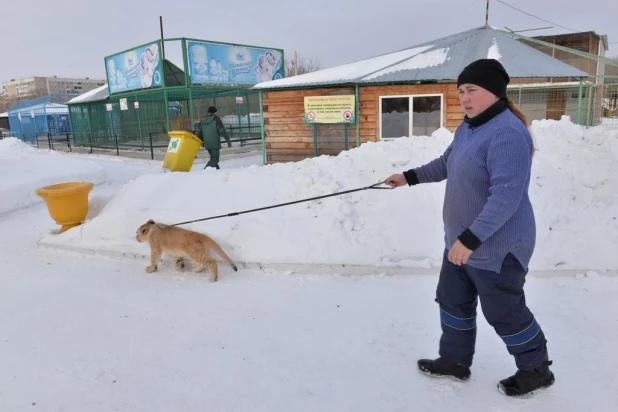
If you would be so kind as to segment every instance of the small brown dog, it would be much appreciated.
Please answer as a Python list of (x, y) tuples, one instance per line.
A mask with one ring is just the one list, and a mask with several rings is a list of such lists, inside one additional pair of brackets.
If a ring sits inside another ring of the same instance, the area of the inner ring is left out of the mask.
[(182, 257), (187, 257), (193, 261), (196, 265), (192, 272), (200, 272), (207, 266), (211, 272), (210, 281), (212, 282), (216, 281), (218, 276), (218, 267), (216, 261), (209, 255), (209, 250), (213, 250), (232, 266), (231, 267), (237, 272), (237, 267), (229, 257), (215, 241), (206, 235), (174, 226), (169, 226), (157, 223), (152, 219), (139, 227), (137, 231), (136, 238), (139, 242), (149, 242), (151, 250), (151, 265), (146, 268), (147, 273), (153, 273), (157, 268), (157, 264), (161, 258), (163, 252), (166, 252), (172, 259), (174, 265), (177, 270), (183, 270), (185, 265)]

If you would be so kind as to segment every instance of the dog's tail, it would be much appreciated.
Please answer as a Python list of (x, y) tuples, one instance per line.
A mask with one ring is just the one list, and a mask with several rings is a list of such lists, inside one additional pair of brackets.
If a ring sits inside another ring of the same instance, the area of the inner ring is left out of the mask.
[(214, 251), (218, 254), (236, 271), (238, 270), (237, 267), (231, 259), (216, 242), (213, 241), (211, 246)]

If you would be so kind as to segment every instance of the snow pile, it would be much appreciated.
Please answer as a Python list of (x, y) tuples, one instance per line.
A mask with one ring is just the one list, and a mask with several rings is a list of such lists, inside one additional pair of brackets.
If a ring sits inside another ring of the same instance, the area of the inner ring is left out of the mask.
[[(150, 218), (168, 224), (261, 207), (367, 186), (380, 181), (392, 174), (423, 164), (440, 155), (453, 138), (451, 133), (442, 128), (431, 137), (414, 137), (376, 143), (371, 142), (336, 157), (323, 156), (298, 162), (234, 170), (207, 171), (143, 176), (128, 184), (106, 205), (98, 216), (79, 228), (43, 239), (45, 243), (98, 250), (149, 255), (149, 248), (135, 241), (135, 229)], [(443, 231), (441, 217), (444, 182), (392, 190), (370, 190), (232, 217), (190, 224), (184, 227), (206, 233), (219, 242), (236, 262), (397, 266), (415, 268), (434, 268), (439, 266), (443, 247)], [(618, 132), (610, 133), (599, 127), (585, 131), (564, 118), (560, 121), (536, 121), (532, 127), (539, 149), (535, 156), (530, 193), (537, 214), (538, 240), (531, 270), (595, 270), (618, 269), (618, 259), (614, 253), (618, 244), (618, 182)]]
[(40, 151), (34, 148), (18, 139), (12, 137), (0, 140), (0, 176), (2, 176), (2, 183), (0, 187), (0, 216), (10, 212), (43, 201), (35, 193), (36, 189), (43, 186), (71, 181), (87, 181), (97, 184), (107, 181), (107, 175), (100, 166), (92, 162), (58, 154), (52, 152)]
[(586, 130), (570, 122), (566, 115), (561, 121), (543, 120), (533, 122), (532, 129), (539, 150), (536, 152), (530, 192), (537, 218), (537, 248), (531, 265), (547, 269), (618, 269), (618, 263), (618, 187), (618, 130), (606, 131), (600, 126)]
[(35, 152), (36, 149), (29, 145), (16, 138), (12, 137), (9, 137), (4, 139), (0, 140), (0, 159), (3, 163), (8, 160), (19, 158), (23, 158), (28, 156)]

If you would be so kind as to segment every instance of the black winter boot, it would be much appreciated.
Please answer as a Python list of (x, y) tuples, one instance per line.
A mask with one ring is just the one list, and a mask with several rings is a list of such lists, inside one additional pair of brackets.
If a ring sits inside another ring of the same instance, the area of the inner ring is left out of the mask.
[(545, 388), (551, 386), (555, 380), (554, 375), (548, 367), (553, 363), (546, 358), (539, 366), (531, 370), (519, 370), (512, 376), (500, 381), (498, 384), (498, 388), (500, 392), (508, 396), (513, 396), (515, 397), (525, 395), (531, 393), (535, 390)]
[(434, 377), (446, 377), (448, 376), (463, 381), (468, 380), (471, 374), (469, 367), (448, 361), (441, 357), (434, 360), (424, 359), (418, 360), (418, 366), (421, 372)]

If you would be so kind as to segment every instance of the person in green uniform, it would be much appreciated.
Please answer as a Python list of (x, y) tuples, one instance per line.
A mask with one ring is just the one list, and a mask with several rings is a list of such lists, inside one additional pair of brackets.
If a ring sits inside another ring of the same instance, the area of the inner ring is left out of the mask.
[(220, 137), (223, 136), (226, 140), (228, 147), (231, 147), (231, 142), (230, 137), (221, 120), (215, 113), (217, 112), (217, 108), (213, 106), (210, 106), (207, 111), (207, 115), (195, 124), (196, 135), (202, 140), (205, 148), (209, 152), (210, 158), (204, 169), (208, 167), (215, 167), (216, 169), (220, 169), (219, 164), (221, 144), (221, 140)]

